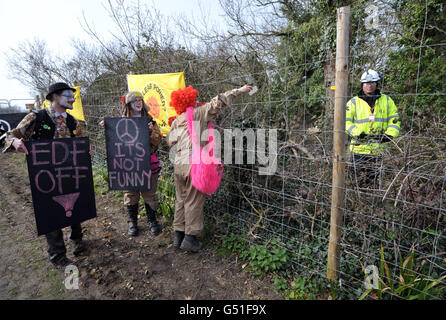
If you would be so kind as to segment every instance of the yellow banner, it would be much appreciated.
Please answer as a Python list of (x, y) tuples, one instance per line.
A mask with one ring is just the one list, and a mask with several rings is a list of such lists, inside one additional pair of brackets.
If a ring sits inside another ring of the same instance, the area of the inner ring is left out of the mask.
[[(73, 109), (71, 110), (67, 109), (67, 113), (71, 114), (73, 116), (77, 119), (81, 121), (85, 121), (85, 117), (84, 116), (82, 103), (80, 93), (80, 88), (81, 87), (78, 86), (74, 87), (76, 90), (74, 94), (75, 100), (73, 104)], [(42, 104), (42, 108), (44, 109), (52, 104), (49, 100), (45, 100)]]
[(140, 91), (144, 97), (144, 101), (148, 107), (151, 115), (157, 122), (163, 135), (165, 135), (169, 132), (170, 128), (168, 121), (169, 117), (177, 116), (175, 109), (169, 106), (171, 93), (177, 89), (185, 87), (184, 72), (180, 72), (178, 73), (152, 74), (136, 75), (127, 75), (128, 85), (129, 91)]

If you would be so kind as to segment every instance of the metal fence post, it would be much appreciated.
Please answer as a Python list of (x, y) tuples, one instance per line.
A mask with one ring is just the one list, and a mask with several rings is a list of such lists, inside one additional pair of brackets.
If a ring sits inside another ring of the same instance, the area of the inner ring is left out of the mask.
[(340, 244), (342, 228), (342, 221), (345, 192), (345, 123), (346, 114), (345, 107), (348, 93), (349, 55), (350, 8), (350, 6), (342, 7), (337, 10), (336, 72), (335, 91), (334, 128), (333, 136), (334, 140), (333, 147), (333, 169), (330, 231), (327, 268), (327, 279), (337, 281), (339, 273)]

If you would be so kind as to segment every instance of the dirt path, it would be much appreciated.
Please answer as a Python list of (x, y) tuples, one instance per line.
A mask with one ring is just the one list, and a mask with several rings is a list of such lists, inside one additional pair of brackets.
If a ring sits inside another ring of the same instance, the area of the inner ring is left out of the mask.
[(130, 238), (126, 235), (127, 221), (124, 210), (112, 192), (96, 196), (97, 218), (83, 223), (84, 237), (89, 252), (77, 258), (73, 256), (70, 242), (66, 238), (68, 257), (76, 262), (79, 269), (79, 289), (66, 289), (64, 282), (66, 278), (64, 272), (55, 270), (47, 260), (46, 243), (44, 236), (37, 237), (27, 170), (23, 154), (0, 154), (0, 299), (212, 299), (281, 299), (274, 290), (270, 279), (253, 279), (243, 272), (241, 264), (232, 259), (223, 259), (216, 257), (211, 240), (199, 254), (190, 254), (172, 248), (172, 232), (167, 223), (163, 223), (164, 229), (162, 234), (156, 237), (150, 235), (147, 220), (139, 219), (140, 235), (135, 238)]

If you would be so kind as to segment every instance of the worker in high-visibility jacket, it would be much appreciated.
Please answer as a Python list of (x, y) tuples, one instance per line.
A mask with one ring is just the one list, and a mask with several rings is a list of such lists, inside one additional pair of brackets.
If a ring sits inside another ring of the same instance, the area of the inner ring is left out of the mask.
[[(382, 159), (382, 155), (386, 148), (385, 145), (400, 134), (400, 120), (396, 106), (393, 100), (388, 96), (381, 93), (377, 86), (380, 79), (379, 74), (375, 71), (370, 69), (361, 75), (361, 89), (357, 96), (348, 101), (346, 115), (346, 132), (351, 138), (350, 150), (353, 154), (353, 171), (357, 179), (359, 174), (365, 175), (365, 181), (370, 187), (370, 183), (376, 183), (379, 173), (378, 166)], [(362, 182), (363, 177), (359, 177)]]

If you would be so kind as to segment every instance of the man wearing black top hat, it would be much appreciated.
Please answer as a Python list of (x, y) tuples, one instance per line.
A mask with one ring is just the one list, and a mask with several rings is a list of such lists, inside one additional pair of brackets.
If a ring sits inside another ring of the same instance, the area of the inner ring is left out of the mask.
[[(66, 112), (67, 109), (73, 109), (73, 104), (75, 100), (74, 95), (76, 89), (63, 82), (59, 82), (50, 86), (46, 98), (52, 104), (45, 109), (31, 112), (24, 117), (17, 127), (8, 132), (6, 138), (4, 152), (10, 152), (14, 151), (29, 153), (23, 141), (30, 140), (37, 140), (63, 138), (78, 137), (82, 135), (82, 131), (78, 120)], [(64, 243), (62, 230), (56, 230), (45, 235), (47, 240), (47, 246), (49, 261), (58, 269), (62, 269), (73, 262), (66, 257), (66, 248)], [(82, 229), (80, 224), (71, 225), (71, 231), (70, 238), (74, 246), (73, 254), (76, 256), (85, 250), (82, 240)]]

